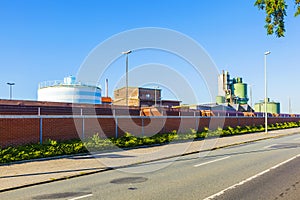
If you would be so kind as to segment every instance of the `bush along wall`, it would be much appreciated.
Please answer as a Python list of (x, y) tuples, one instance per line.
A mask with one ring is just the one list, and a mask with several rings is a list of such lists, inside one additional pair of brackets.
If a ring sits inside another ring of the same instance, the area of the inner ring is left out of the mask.
[[(198, 132), (192, 128), (188, 133), (182, 134), (178, 134), (176, 130), (169, 133), (157, 134), (150, 137), (136, 137), (129, 133), (125, 133), (121, 138), (109, 138), (103, 139), (97, 134), (83, 141), (79, 140), (72, 140), (63, 142), (59, 142), (54, 140), (49, 140), (42, 144), (33, 144), (21, 146), (4, 148), (5, 149), (0, 149), (0, 163), (9, 163), (17, 161), (51, 157), (57, 156), (83, 153), (87, 153), (93, 151), (98, 151), (119, 148), (130, 148), (148, 145), (161, 144), (167, 144), (173, 141), (181, 141), (207, 138), (214, 137), (226, 137), (230, 136), (264, 131), (266, 129), (262, 125), (258, 126), (248, 126), (242, 127), (238, 126), (234, 128), (230, 127), (230, 126), (223, 129), (219, 128), (215, 130), (210, 130), (206, 127), (203, 132)], [(300, 127), (300, 122), (286, 122), (284, 123), (269, 124), (268, 129), (270, 130), (274, 130)]]

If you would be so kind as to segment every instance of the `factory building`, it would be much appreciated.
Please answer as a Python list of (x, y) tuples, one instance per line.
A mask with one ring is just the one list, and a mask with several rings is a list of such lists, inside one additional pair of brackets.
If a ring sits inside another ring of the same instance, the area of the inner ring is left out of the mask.
[[(178, 106), (180, 105), (180, 101), (172, 100), (162, 100), (161, 95), (161, 89), (157, 88), (157, 89), (150, 88), (134, 87), (128, 87), (128, 106), (149, 107), (153, 106), (162, 107), (167, 107)], [(120, 105), (124, 106), (127, 105), (126, 91), (126, 87), (124, 87), (114, 91), (114, 98), (113, 105)]]
[(76, 80), (75, 76), (68, 76), (70, 77), (65, 77), (63, 81), (46, 81), (39, 84), (38, 93), (38, 101), (57, 102), (75, 103), (92, 104), (101, 104), (101, 89), (99, 84), (82, 83), (82, 82)]

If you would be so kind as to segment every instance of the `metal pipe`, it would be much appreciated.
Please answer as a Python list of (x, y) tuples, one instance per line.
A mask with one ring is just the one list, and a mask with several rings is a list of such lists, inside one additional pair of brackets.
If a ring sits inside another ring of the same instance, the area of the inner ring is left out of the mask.
[(106, 85), (105, 86), (106, 92), (105, 96), (108, 97), (108, 79), (106, 79)]

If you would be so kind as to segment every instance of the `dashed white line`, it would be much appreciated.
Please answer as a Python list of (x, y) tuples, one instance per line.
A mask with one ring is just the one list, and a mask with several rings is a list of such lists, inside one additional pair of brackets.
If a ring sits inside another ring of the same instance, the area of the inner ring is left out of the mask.
[(76, 200), (85, 198), (93, 196), (93, 194), (87, 194), (89, 195), (85, 195), (77, 197), (70, 199), (68, 200)]
[(204, 199), (205, 200), (210, 200), (223, 194), (227, 191), (235, 188), (238, 186), (242, 185), (260, 176), (261, 176), (266, 173), (283, 165), (299, 157), (300, 157), (300, 154), (299, 154), (295, 156), (274, 166), (264, 171), (257, 174), (242, 181), (223, 190)]
[(276, 145), (278, 144), (274, 144), (270, 145), (263, 147), (263, 149), (267, 149), (275, 145)]
[(196, 167), (197, 167), (212, 163), (223, 160), (230, 158), (230, 156), (226, 156), (228, 157), (225, 157), (218, 159), (203, 163), (195, 165), (193, 166)]

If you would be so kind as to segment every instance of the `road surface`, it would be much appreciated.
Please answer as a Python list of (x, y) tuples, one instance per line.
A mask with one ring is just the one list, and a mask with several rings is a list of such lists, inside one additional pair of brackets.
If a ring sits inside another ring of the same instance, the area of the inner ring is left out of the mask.
[(300, 164), (300, 134), (285, 137), (260, 141), (216, 150), (208, 153), (194, 154), (180, 157), (176, 159), (169, 159), (123, 168), (56, 182), (0, 193), (0, 200), (23, 199), (31, 199), (35, 200), (46, 199), (65, 199), (72, 200), (81, 199), (85, 200), (94, 199), (116, 200), (120, 199), (124, 200), (129, 199), (141, 200), (164, 199), (193, 199), (197, 200), (202, 199), (299, 199), (300, 193), (300, 172), (297, 168)]

